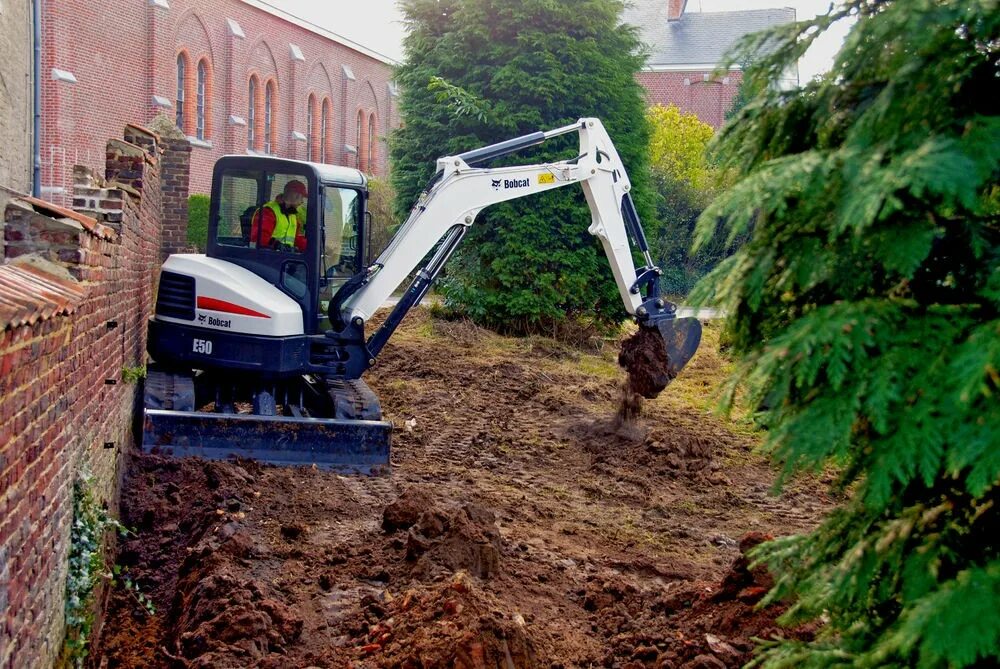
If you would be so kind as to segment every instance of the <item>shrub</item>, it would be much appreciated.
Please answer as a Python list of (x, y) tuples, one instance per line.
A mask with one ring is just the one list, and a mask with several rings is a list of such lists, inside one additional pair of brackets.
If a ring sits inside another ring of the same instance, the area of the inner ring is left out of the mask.
[(189, 244), (203, 251), (207, 248), (210, 196), (201, 194), (194, 194), (189, 196), (188, 207), (188, 218), (187, 239)]

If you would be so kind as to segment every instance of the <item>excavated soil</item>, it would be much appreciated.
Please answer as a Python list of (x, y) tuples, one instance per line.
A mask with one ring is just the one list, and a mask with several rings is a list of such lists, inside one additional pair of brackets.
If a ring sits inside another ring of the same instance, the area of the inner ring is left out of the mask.
[(462, 667), (470, 669), (526, 667), (739, 667), (751, 657), (752, 639), (811, 632), (780, 630), (774, 621), (782, 607), (754, 610), (771, 582), (765, 570), (750, 571), (742, 552), (768, 535), (807, 530), (816, 523), (828, 503), (805, 485), (778, 498), (768, 494), (774, 475), (750, 450), (755, 438), (697, 408), (725, 363), (713, 350), (711, 337), (667, 393), (645, 405), (642, 419), (624, 428), (615, 418), (621, 374), (611, 349), (592, 356), (540, 339), (507, 340), (464, 323), (445, 323), (420, 314), (408, 318), (368, 380), (395, 425), (392, 476), (375, 478), (345, 477), (308, 468), (279, 469), (248, 462), (208, 462), (135, 456), (123, 491), (123, 521), (136, 532), (122, 544), (119, 562), (158, 607), (149, 617), (130, 593), (116, 589), (100, 644), (90, 655), (96, 667)]
[(627, 372), (626, 388), (633, 394), (649, 399), (655, 399), (673, 379), (668, 367), (669, 361), (662, 337), (658, 331), (641, 326), (636, 332), (621, 343), (618, 362)]

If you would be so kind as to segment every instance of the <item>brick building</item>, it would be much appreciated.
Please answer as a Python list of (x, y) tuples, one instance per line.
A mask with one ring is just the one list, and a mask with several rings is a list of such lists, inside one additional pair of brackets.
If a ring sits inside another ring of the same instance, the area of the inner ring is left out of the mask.
[(41, 0), (43, 37), (42, 194), (50, 200), (67, 204), (73, 164), (98, 167), (104, 164), (104, 139), (126, 123), (148, 124), (159, 113), (174, 118), (191, 141), (191, 192), (208, 192), (213, 163), (222, 155), (252, 152), (354, 166), (375, 174), (385, 174), (389, 154), (384, 139), (398, 123), (392, 63), (385, 56), (273, 7), (260, 0), (123, 0), (110, 6), (75, 0)]
[[(22, 192), (30, 192), (32, 172), (32, 155), (31, 146), (33, 107), (32, 70), (32, 40), (31, 5), (30, 0), (6, 0), (0, 4), (0, 185)], [(5, 196), (0, 192), (0, 210)]]
[[(795, 20), (795, 10), (790, 8), (712, 12), (686, 12), (687, 0), (632, 0), (623, 14), (623, 22), (638, 27), (642, 41), (647, 45), (649, 52), (646, 68), (636, 76), (646, 90), (651, 104), (675, 105), (683, 111), (696, 114), (701, 120), (717, 128), (722, 124), (743, 77), (738, 67), (719, 76), (714, 73), (728, 51), (745, 35)], [(797, 73), (791, 73), (792, 80), (797, 80)]]

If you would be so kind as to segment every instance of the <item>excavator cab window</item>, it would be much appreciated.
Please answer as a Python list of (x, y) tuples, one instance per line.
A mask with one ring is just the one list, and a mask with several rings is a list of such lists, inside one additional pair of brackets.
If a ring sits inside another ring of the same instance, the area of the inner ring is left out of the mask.
[(231, 170), (222, 174), (219, 192), (218, 217), (214, 228), (216, 245), (247, 248), (288, 253), (304, 253), (308, 243), (307, 227), (308, 181), (303, 175), (256, 170)]

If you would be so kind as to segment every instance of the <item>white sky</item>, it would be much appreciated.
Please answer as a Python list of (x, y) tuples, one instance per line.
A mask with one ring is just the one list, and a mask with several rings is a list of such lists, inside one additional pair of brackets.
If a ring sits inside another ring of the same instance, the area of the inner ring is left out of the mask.
[[(404, 31), (395, 0), (267, 0), (271, 4), (359, 43), (396, 60), (402, 60), (403, 54), (401, 43)], [(830, 0), (688, 0), (687, 12), (706, 11), (725, 11), (786, 6), (795, 8), (800, 20), (825, 12), (830, 5)], [(829, 34), (823, 36), (800, 63), (800, 80), (806, 81), (829, 68), (847, 30), (847, 25), (839, 25)]]

